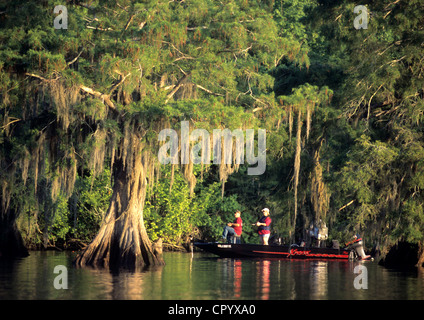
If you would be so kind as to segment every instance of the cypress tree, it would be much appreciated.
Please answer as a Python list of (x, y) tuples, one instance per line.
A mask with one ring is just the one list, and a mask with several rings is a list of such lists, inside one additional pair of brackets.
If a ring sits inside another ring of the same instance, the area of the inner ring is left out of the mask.
[[(14, 186), (30, 182), (34, 187), (31, 192), (38, 193), (40, 178), (47, 179), (52, 201), (60, 194), (71, 196), (78, 171), (88, 167), (95, 174), (102, 172), (105, 161), (109, 161), (112, 169), (113, 190), (110, 205), (98, 234), (93, 241), (75, 260), (77, 265), (138, 267), (163, 263), (160, 246), (152, 244), (147, 235), (143, 219), (143, 208), (147, 187), (161, 171), (156, 159), (158, 148), (157, 133), (166, 128), (177, 128), (182, 119), (206, 124), (207, 128), (235, 128), (253, 124), (258, 114), (277, 108), (272, 90), (273, 78), (267, 71), (277, 65), (282, 56), (300, 60), (295, 47), (287, 47), (276, 26), (271, 13), (273, 7), (258, 1), (242, 1), (234, 0), (223, 2), (204, 0), (176, 1), (93, 1), (89, 4), (77, 2), (67, 4), (68, 29), (54, 29), (53, 22), (56, 16), (53, 11), (57, 1), (49, 0), (41, 2), (14, 1), (2, 7), (2, 49), (0, 54), (2, 146), (1, 162), (2, 204), (1, 227), (12, 231), (16, 215), (11, 208), (19, 212), (20, 196)], [(181, 164), (186, 179), (194, 187), (193, 164)], [(233, 171), (234, 167), (220, 168), (222, 182)]]

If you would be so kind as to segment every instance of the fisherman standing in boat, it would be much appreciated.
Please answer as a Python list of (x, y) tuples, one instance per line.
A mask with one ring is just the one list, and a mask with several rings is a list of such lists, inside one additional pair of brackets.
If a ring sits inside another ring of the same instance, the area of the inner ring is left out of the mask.
[(265, 207), (262, 211), (263, 215), (256, 224), (256, 226), (260, 227), (258, 229), (258, 233), (261, 239), (261, 243), (264, 245), (268, 245), (268, 241), (270, 236), (270, 225), (272, 221), (270, 217), (269, 216), (269, 209)]
[(234, 215), (235, 215), (235, 219), (233, 223), (227, 223), (227, 224), (224, 228), (222, 236), (223, 239), (228, 240), (228, 236), (233, 236), (240, 237), (242, 233), (242, 226), (241, 211), (237, 210)]

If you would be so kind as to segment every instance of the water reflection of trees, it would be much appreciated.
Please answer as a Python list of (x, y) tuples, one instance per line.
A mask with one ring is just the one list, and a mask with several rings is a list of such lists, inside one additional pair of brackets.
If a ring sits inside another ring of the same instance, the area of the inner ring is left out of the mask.
[[(340, 300), (397, 299), (413, 299), (424, 294), (424, 275), (422, 271), (417, 273), (416, 277), (391, 270), (387, 270), (373, 262), (368, 263), (345, 261), (300, 260), (262, 260), (240, 259), (222, 259), (221, 263), (225, 266), (221, 269), (219, 281), (221, 286), (219, 295), (223, 298), (234, 299), (238, 298), (265, 300), (269, 299), (276, 300)], [(368, 273), (368, 289), (355, 289), (354, 284), (355, 277), (360, 275), (354, 268), (359, 265), (367, 266)]]
[(270, 296), (270, 273), (271, 261), (267, 260), (261, 260), (256, 263), (256, 267), (257, 271), (256, 273), (257, 277), (257, 290), (256, 295), (257, 293), (257, 298), (264, 300), (268, 300)]
[(314, 263), (311, 263), (309, 271), (310, 275), (310, 299), (326, 299), (328, 294), (328, 261), (314, 261)]
[(85, 300), (90, 299), (131, 300), (156, 299), (161, 297), (163, 293), (163, 287), (161, 283), (163, 267), (159, 266), (150, 269), (133, 271), (129, 270), (125, 270), (111, 271), (103, 269), (85, 268), (81, 270), (83, 274), (78, 277), (80, 283), (76, 287), (82, 291), (76, 295)]
[[(89, 268), (77, 269), (71, 265), (72, 258), (65, 253), (43, 252), (34, 252), (28, 258), (7, 263), (0, 263), (0, 299), (75, 299), (79, 300), (108, 299), (130, 300), (135, 299), (206, 299), (211, 300), (220, 299), (297, 300), (336, 299), (352, 300), (385, 299), (421, 299), (424, 295), (424, 274), (420, 271), (403, 271), (386, 269), (375, 262), (326, 261), (312, 260), (272, 260), (197, 258), (177, 253), (168, 255), (167, 265), (143, 272), (133, 272), (127, 271), (113, 272), (103, 269), (98, 270)], [(64, 265), (68, 267), (69, 290), (56, 290), (52, 284), (57, 275), (52, 272), (57, 265)], [(355, 289), (353, 283), (358, 274), (354, 272), (356, 266), (362, 264), (368, 268), (368, 290)]]
[(326, 262), (318, 261), (313, 262), (307, 261), (263, 260), (249, 260), (225, 259), (225, 266), (222, 270), (222, 289), (225, 293), (224, 298), (252, 298), (253, 293), (255, 299), (265, 300), (272, 299), (326, 299), (328, 292), (328, 266)]
[(222, 267), (220, 277), (220, 296), (224, 298), (237, 299), (242, 298), (266, 300), (270, 299), (301, 300), (353, 299), (364, 299), (367, 292), (358, 292), (353, 285), (354, 277), (358, 275), (353, 272), (355, 264), (343, 261), (295, 260), (261, 260), (239, 259), (221, 259)]
[(221, 296), (224, 298), (236, 299), (243, 298), (263, 300), (274, 299), (275, 294), (281, 291), (282, 284), (285, 284), (291, 280), (287, 279), (287, 273), (281, 272), (281, 261), (242, 259), (222, 259), (223, 267), (220, 277), (221, 287)]

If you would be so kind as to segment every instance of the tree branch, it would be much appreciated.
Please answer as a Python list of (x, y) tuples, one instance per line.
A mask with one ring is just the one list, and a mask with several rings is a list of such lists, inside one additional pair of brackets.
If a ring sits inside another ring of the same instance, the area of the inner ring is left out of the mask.
[(112, 87), (109, 91), (109, 96), (111, 95), (116, 88), (122, 84), (127, 77), (131, 75), (131, 73), (129, 73), (125, 76), (124, 76), (120, 73), (116, 71), (114, 71), (121, 75), (121, 79), (118, 83), (113, 86)]
[(351, 200), (350, 202), (338, 209), (338, 211), (340, 211), (354, 203), (355, 199)]
[(134, 17), (134, 14), (132, 14), (129, 19), (125, 26), (123, 31), (126, 31), (131, 23)]
[(13, 123), (20, 121), (21, 121), (21, 119), (15, 118), (15, 119), (9, 122), (1, 127), (0, 128), (2, 129), (6, 129), (6, 127), (7, 127)]
[(82, 49), (74, 59), (69, 62), (67, 62), (67, 64), (68, 66), (74, 63), (75, 63), (82, 53), (84, 49), (84, 46)]
[(216, 93), (212, 92), (212, 91), (201, 86), (197, 84), (195, 84), (198, 88), (210, 94), (217, 96), (224, 96), (224, 94)]
[(168, 102), (173, 96), (183, 85), (187, 78), (190, 76), (191, 72), (184, 74), (184, 75), (178, 82), (174, 87), (171, 92), (167, 95), (167, 100), (166, 98), (165, 103), (169, 103)]
[(87, 87), (81, 84), (79, 88), (83, 91), (99, 99), (112, 110), (116, 112), (117, 112), (117, 110), (113, 102), (111, 101), (110, 96), (109, 94), (102, 94), (101, 92), (93, 90), (92, 88)]
[(111, 28), (104, 28), (98, 27), (88, 26), (87, 24), (86, 28), (91, 29), (103, 31), (113, 31), (113, 29)]
[(25, 75), (39, 79), (45, 81), (50, 81), (50, 79), (45, 78), (36, 74), (26, 72)]
[[(87, 93), (99, 99), (107, 106), (113, 111), (117, 113), (118, 111), (116, 107), (110, 98), (110, 94), (104, 94), (91, 88), (87, 87), (83, 85), (79, 85), (79, 89), (86, 93)], [(43, 81), (47, 81), (48, 82), (53, 80), (57, 80), (59, 78), (53, 79), (48, 79), (43, 77), (36, 74), (26, 72), (25, 75), (39, 79)], [(126, 77), (128, 77), (131, 73), (127, 74), (129, 75), (124, 76), (118, 84), (114, 86), (112, 91), (124, 81)]]
[(186, 27), (187, 32), (188, 31), (192, 31), (202, 29), (208, 29), (208, 26), (201, 26), (197, 27)]

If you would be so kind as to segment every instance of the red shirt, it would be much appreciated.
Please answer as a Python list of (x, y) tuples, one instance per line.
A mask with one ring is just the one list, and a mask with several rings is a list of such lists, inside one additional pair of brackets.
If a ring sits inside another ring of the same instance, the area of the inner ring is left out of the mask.
[(270, 234), (269, 226), (270, 226), (272, 220), (271, 219), (269, 216), (263, 216), (259, 221), (266, 224), (266, 227), (262, 226), (259, 227), (258, 232), (259, 235)]
[(232, 227), (237, 235), (241, 235), (242, 231), (242, 219), (239, 217), (235, 219), (233, 223), (239, 224), (238, 228), (237, 226)]

